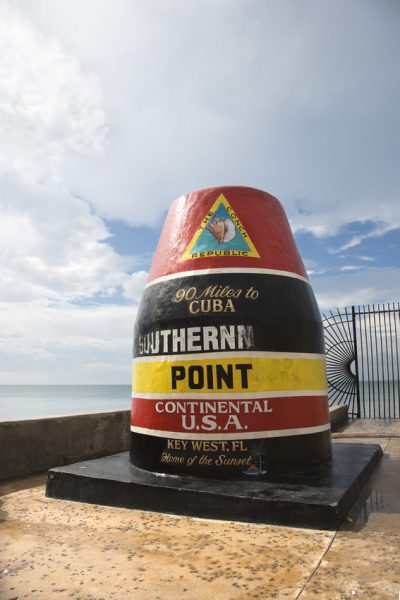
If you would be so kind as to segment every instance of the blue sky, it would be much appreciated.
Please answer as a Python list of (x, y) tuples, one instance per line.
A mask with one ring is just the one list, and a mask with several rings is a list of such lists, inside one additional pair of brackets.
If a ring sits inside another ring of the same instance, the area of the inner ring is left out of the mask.
[(132, 327), (151, 259), (168, 207), (178, 195), (203, 187), (228, 184), (247, 185), (265, 190), (279, 198), (285, 208), (322, 312), (336, 306), (399, 300), (400, 158), (400, 7), (397, 1), (329, 0), (133, 0), (0, 0), (0, 275), (0, 383), (129, 383)]

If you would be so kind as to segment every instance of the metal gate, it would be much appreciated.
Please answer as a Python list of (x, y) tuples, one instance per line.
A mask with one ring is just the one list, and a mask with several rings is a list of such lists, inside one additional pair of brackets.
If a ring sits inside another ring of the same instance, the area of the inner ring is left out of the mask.
[(385, 304), (354, 306), (329, 312), (323, 315), (327, 369), (329, 405), (348, 403), (350, 416), (376, 418), (400, 418), (400, 373), (399, 360), (400, 338), (400, 303), (388, 303)]

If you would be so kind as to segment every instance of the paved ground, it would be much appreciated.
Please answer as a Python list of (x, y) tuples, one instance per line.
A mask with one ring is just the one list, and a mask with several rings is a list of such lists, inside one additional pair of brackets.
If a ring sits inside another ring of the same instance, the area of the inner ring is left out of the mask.
[(0, 483), (0, 600), (63, 598), (83, 599), (197, 600), (210, 599), (238, 600), (279, 598), (343, 600), (348, 598), (399, 599), (400, 585), (400, 421), (359, 420), (346, 429), (337, 441), (343, 442), (380, 443), (385, 453), (380, 465), (346, 523), (339, 532), (207, 520), (53, 500), (44, 497), (45, 475)]

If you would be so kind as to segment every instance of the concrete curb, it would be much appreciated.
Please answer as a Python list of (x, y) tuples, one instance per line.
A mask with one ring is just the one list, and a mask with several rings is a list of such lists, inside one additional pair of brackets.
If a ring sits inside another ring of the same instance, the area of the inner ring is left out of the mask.
[(348, 419), (348, 406), (343, 404), (344, 405), (339, 405), (333, 406), (329, 408), (331, 427), (332, 432), (336, 431), (345, 424), (347, 423)]

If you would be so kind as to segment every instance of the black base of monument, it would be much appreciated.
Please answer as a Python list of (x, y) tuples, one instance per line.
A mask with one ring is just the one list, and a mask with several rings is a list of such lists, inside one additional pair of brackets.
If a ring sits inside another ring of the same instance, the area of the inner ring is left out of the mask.
[(133, 467), (129, 462), (128, 452), (56, 468), (49, 470), (46, 492), (47, 497), (92, 503), (208, 518), (330, 529), (337, 529), (358, 497), (382, 455), (381, 447), (377, 445), (333, 443), (333, 461), (306, 472), (266, 476), (261, 480), (221, 480), (156, 474)]

